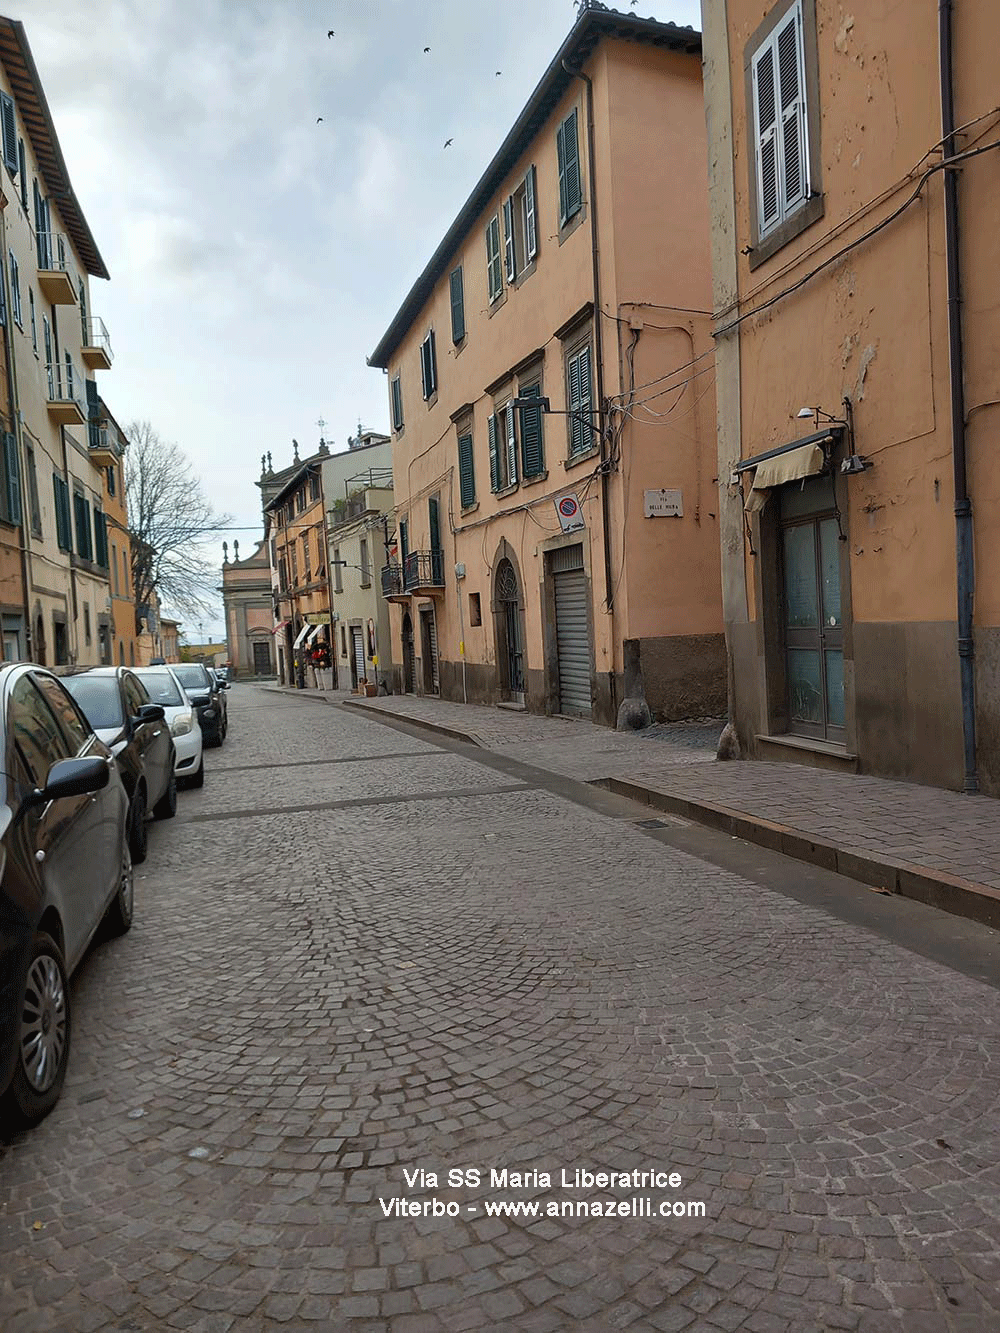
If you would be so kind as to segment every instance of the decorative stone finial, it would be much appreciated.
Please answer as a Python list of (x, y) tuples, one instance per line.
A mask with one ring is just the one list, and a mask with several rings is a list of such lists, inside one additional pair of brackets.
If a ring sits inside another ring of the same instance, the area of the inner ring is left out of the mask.
[(239, 544), (238, 540), (234, 539), (233, 545), (234, 549), (234, 561), (238, 562), (240, 557), (239, 556)]
[(223, 563), (226, 564), (228, 563), (228, 543), (224, 541), (223, 544), (224, 559)]
[(266, 456), (262, 454), (261, 459), (261, 476), (266, 475), (266, 468), (265, 466)]
[(268, 474), (273, 474), (272, 453), (269, 451), (266, 456), (267, 460), (267, 470)]
[(299, 448), (298, 441), (294, 437), (292, 441), (294, 448), (294, 456), (293, 460), (296, 464), (300, 461), (299, 454)]

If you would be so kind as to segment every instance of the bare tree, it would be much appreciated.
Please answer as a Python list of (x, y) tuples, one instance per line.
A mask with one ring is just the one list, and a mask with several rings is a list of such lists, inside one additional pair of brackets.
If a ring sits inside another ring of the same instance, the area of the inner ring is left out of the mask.
[(137, 632), (141, 632), (140, 609), (150, 602), (154, 593), (172, 606), (189, 614), (208, 611), (216, 601), (213, 594), (218, 571), (199, 546), (209, 535), (232, 522), (230, 516), (216, 513), (202, 491), (200, 481), (183, 451), (174, 443), (163, 440), (149, 421), (132, 421), (125, 429), (130, 443), (124, 460), (129, 523), (133, 539), (131, 556)]

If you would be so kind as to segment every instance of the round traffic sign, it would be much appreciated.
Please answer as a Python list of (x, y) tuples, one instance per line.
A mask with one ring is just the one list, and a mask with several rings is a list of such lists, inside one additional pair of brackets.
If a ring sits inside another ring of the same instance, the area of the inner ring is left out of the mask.
[(571, 496), (564, 496), (558, 503), (558, 508), (561, 515), (566, 518), (571, 518), (575, 516), (578, 511), (578, 504), (575, 498)]

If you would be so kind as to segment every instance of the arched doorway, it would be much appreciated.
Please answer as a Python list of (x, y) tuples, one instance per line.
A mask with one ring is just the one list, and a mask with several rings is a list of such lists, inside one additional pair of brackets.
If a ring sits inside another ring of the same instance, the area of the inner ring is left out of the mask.
[(407, 611), (403, 616), (402, 627), (403, 686), (404, 693), (414, 693), (414, 644), (413, 623), (410, 615)]
[(504, 557), (497, 563), (494, 587), (494, 603), (496, 622), (497, 661), (500, 693), (503, 698), (519, 702), (524, 700), (524, 646), (523, 607), (517, 574), (510, 558)]

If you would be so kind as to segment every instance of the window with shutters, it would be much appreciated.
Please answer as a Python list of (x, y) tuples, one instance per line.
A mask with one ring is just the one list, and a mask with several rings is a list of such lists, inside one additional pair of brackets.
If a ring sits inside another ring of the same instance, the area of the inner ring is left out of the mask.
[(460, 501), (463, 509), (468, 509), (476, 504), (476, 491), (474, 457), (474, 445), (471, 421), (467, 420), (458, 426), (457, 442), (460, 492)]
[(66, 482), (58, 473), (53, 473), (53, 484), (56, 520), (57, 542), (59, 549), (66, 551), (71, 550), (72, 544), (68, 490)]
[(401, 386), (401, 376), (397, 373), (390, 381), (391, 415), (393, 431), (400, 432), (404, 427), (403, 404)]
[(34, 450), (30, 445), (25, 445), (25, 456), (27, 480), (28, 498), (30, 509), (30, 519), (32, 530), (36, 535), (42, 536), (42, 523), (38, 487), (35, 455)]
[(17, 443), (15, 435), (9, 432), (3, 432), (3, 458), (2, 494), (0, 492), (0, 515), (5, 521), (18, 526), (22, 520), (20, 492), (20, 475)]
[(311, 580), (312, 576), (311, 571), (311, 555), (308, 532), (303, 535), (302, 540), (304, 580), (308, 584)]
[(818, 160), (812, 141), (818, 132), (819, 120), (815, 76), (810, 77), (815, 49), (815, 17), (812, 0), (792, 0), (777, 7), (754, 36), (749, 47), (748, 105), (752, 146), (751, 165), (755, 244), (752, 251), (768, 243), (763, 254), (751, 255), (751, 266), (767, 257), (823, 212), (817, 184)]
[(359, 543), (359, 561), (361, 577), (361, 586), (365, 588), (369, 587), (371, 583), (371, 572), (368, 539), (362, 538)]
[(512, 194), (504, 201), (502, 209), (504, 236), (504, 269), (508, 284), (512, 284), (530, 268), (536, 257), (538, 246), (536, 199), (536, 172), (533, 164)]
[(579, 148), (578, 113), (575, 107), (557, 128), (557, 151), (560, 209), (560, 226), (564, 226), (582, 209), (582, 189)]
[(340, 548), (334, 548), (332, 561), (333, 565), (334, 585), (335, 591), (339, 593), (343, 591), (343, 572), (344, 566), (341, 562), (341, 555)]
[(420, 347), (420, 354), (423, 398), (428, 401), (435, 395), (437, 388), (437, 380), (435, 338), (434, 331), (430, 329)]
[(18, 141), (14, 100), (6, 93), (0, 91), (0, 119), (2, 119), (2, 145), (4, 161), (12, 180), (17, 177), (19, 169)]
[(495, 493), (502, 493), (517, 485), (519, 473), (518, 464), (517, 411), (509, 401), (496, 407), (494, 412), (488, 419), (488, 431), (491, 483), (491, 490)]
[(36, 316), (33, 289), (29, 287), (29, 307), (31, 335), (33, 351), (37, 356), (38, 350)]
[(314, 473), (310, 478), (309, 487), (309, 494), (310, 502), (316, 502), (320, 497), (320, 479), (319, 475)]
[(457, 345), (463, 341), (466, 335), (466, 330), (464, 306), (464, 289), (463, 268), (460, 266), (451, 272), (449, 280), (451, 317), (452, 341)]
[(19, 328), (22, 327), (22, 306), (19, 277), (19, 267), (17, 259), (12, 250), (9, 253), (10, 288), (11, 294), (11, 308), (13, 317)]
[(299, 576), (297, 550), (296, 544), (294, 540), (289, 543), (288, 552), (290, 560), (292, 584), (297, 587), (299, 580)]
[(91, 523), (91, 507), (82, 491), (74, 491), (73, 500), (76, 534), (76, 547), (78, 555), (82, 558), (89, 560), (93, 559), (93, 545)]
[[(546, 475), (544, 454), (543, 415), (540, 402), (537, 406), (520, 406), (519, 413), (521, 476), (526, 481)], [(542, 398), (540, 369), (536, 367), (534, 371), (519, 377), (518, 386), (518, 396), (523, 399)]]
[(97, 564), (104, 568), (109, 566), (106, 516), (101, 510), (94, 508), (94, 540), (95, 550), (94, 557)]
[(595, 446), (595, 434), (593, 430), (592, 361), (591, 345), (589, 341), (571, 348), (566, 355), (566, 391), (569, 453), (570, 457), (589, 452)]
[(486, 243), (488, 299), (491, 304), (498, 300), (503, 292), (503, 260), (501, 251), (500, 228), (499, 216), (493, 215), (486, 227)]
[(23, 138), (18, 138), (18, 157), (20, 197), (22, 205), (26, 213), (28, 206), (26, 161), (24, 143)]

